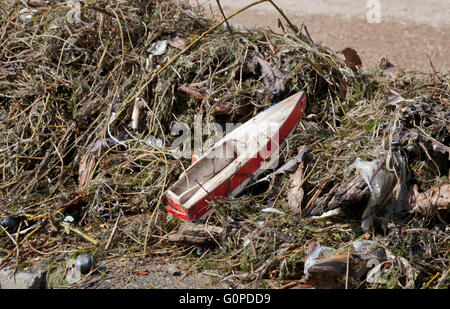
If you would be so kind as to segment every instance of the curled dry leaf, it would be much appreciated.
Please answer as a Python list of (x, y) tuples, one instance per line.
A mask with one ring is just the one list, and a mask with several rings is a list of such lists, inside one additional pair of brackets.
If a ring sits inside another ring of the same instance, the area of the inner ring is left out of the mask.
[(177, 48), (181, 50), (183, 50), (186, 46), (186, 40), (180, 36), (178, 34), (176, 37), (167, 41), (168, 45), (172, 47)]
[(290, 209), (295, 213), (301, 213), (301, 206), (304, 195), (304, 191), (302, 187), (303, 177), (304, 164), (302, 160), (297, 170), (294, 174), (290, 175), (291, 184), (288, 193), (288, 204)]
[(264, 84), (269, 93), (273, 95), (277, 95), (285, 90), (284, 81), (285, 75), (275, 66), (273, 66), (263, 59), (257, 56), (256, 55), (253, 59), (251, 64), (254, 66), (259, 66), (260, 68)]
[(362, 66), (362, 62), (361, 59), (358, 54), (354, 49), (348, 47), (339, 52), (342, 53), (344, 57), (344, 61), (348, 67), (349, 66), (352, 70), (356, 71), (357, 69), (357, 67), (361, 67)]

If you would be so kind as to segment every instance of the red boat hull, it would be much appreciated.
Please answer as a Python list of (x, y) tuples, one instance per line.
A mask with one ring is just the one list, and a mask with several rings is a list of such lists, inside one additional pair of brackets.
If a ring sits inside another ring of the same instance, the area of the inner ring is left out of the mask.
[[(214, 199), (218, 199), (223, 198), (236, 191), (250, 177), (259, 171), (266, 158), (266, 161), (276, 151), (278, 147), (274, 147), (271, 150), (272, 141), (269, 141), (265, 148), (264, 157), (262, 156), (261, 151), (257, 154), (256, 158), (252, 158), (238, 170), (235, 174), (225, 181), (207, 196), (188, 209), (186, 209), (168, 197), (167, 198), (170, 205), (165, 209), (169, 212), (187, 221), (198, 221), (208, 214), (213, 208), (209, 202)], [(290, 115), (281, 127), (278, 133), (278, 142), (280, 144), (293, 132), (300, 120), (306, 108), (306, 96), (304, 93), (300, 98), (295, 107)]]

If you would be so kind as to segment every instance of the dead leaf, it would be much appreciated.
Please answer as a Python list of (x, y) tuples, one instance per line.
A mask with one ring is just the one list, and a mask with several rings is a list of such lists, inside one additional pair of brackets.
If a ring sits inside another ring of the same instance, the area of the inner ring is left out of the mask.
[(186, 40), (180, 36), (178, 34), (176, 37), (172, 39), (167, 41), (168, 45), (172, 47), (177, 48), (181, 50), (183, 50), (186, 46)]
[(348, 67), (349, 66), (352, 70), (356, 71), (357, 69), (357, 67), (361, 67), (362, 66), (362, 62), (358, 54), (354, 49), (348, 47), (343, 50), (339, 52), (342, 53), (344, 57), (344, 61)]
[(297, 170), (294, 174), (290, 175), (291, 184), (288, 193), (288, 204), (290, 209), (295, 213), (301, 213), (301, 206), (304, 195), (304, 191), (302, 187), (304, 167), (303, 160), (299, 166)]
[(256, 55), (253, 59), (251, 64), (254, 66), (259, 66), (262, 74), (263, 81), (268, 92), (273, 95), (277, 95), (285, 90), (284, 81), (285, 75), (275, 66), (273, 66), (263, 59), (257, 56)]
[(395, 95), (391, 97), (384, 103), (384, 104), (385, 107), (390, 106), (396, 106), (400, 103), (404, 101), (404, 99), (400, 96), (402, 95)]
[(83, 157), (80, 164), (79, 169), (79, 175), (78, 179), (79, 183), (79, 191), (83, 191), (84, 188), (87, 184), (93, 171), (96, 161), (96, 155), (91, 152), (87, 152)]

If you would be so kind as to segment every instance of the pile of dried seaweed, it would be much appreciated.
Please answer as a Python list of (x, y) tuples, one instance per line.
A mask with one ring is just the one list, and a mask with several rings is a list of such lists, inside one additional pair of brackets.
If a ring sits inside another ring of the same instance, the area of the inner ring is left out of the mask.
[[(281, 156), (285, 163), (295, 157), (304, 145), (309, 146), (296, 170), (268, 178), (272, 182), (255, 185), (239, 198), (218, 201), (207, 223), (225, 228), (218, 248), (208, 250), (195, 265), (200, 270), (216, 271), (231, 284), (237, 281), (261, 284), (261, 279), (275, 280), (275, 287), (284, 280), (304, 281), (303, 266), (309, 248), (314, 241), (341, 250), (347, 250), (355, 240), (368, 235), (380, 246), (391, 249), (385, 264), (386, 280), (375, 283), (362, 282), (359, 286), (405, 287), (448, 287), (448, 192), (450, 75), (434, 71), (430, 75), (409, 73), (391, 78), (386, 71), (365, 72), (326, 47), (315, 43), (304, 31), (283, 20), (286, 26), (278, 33), (263, 29), (243, 31), (206, 15), (202, 10), (178, 1), (98, 1), (93, 5), (70, 1), (57, 4), (45, 1), (29, 1), (26, 8), (22, 2), (6, 1), (0, 11), (0, 218), (4, 218), (0, 241), (2, 264), (22, 263), (30, 259), (48, 259), (65, 252), (92, 251), (100, 260), (134, 254), (164, 255), (175, 259), (195, 256), (194, 248), (168, 242), (167, 235), (177, 229), (180, 222), (165, 213), (164, 191), (191, 162), (187, 159), (174, 156), (170, 145), (179, 137), (171, 134), (175, 120), (192, 126), (197, 115), (205, 123), (243, 122), (273, 104), (301, 90), (308, 94), (308, 114), (291, 137)], [(371, 185), (371, 180), (382, 184), (377, 198)], [(364, 176), (368, 166), (374, 167), (370, 176)], [(337, 216), (316, 218), (331, 211)]]

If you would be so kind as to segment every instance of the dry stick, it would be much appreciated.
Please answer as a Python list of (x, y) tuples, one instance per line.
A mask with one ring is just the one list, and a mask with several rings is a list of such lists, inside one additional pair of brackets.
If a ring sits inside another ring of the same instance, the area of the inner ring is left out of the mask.
[(271, 3), (282, 16), (288, 24), (290, 28), (295, 32), (293, 33), (297, 34), (299, 31), (298, 27), (297, 27), (293, 24), (292, 23), (287, 17), (284, 13), (281, 8), (280, 8), (271, 0), (266, 0)]
[(303, 25), (303, 27), (305, 30), (306, 35), (309, 41), (312, 45), (314, 47), (317, 49), (317, 47), (312, 39), (306, 26), (307, 25)]
[(115, 224), (112, 230), (111, 234), (107, 243), (105, 247), (105, 250), (108, 250), (109, 247), (115, 234), (119, 222), (122, 214), (122, 212), (119, 212), (119, 214)]
[(348, 283), (349, 271), (349, 267), (350, 251), (350, 246), (347, 253), (347, 259), (346, 274), (345, 289), (348, 289)]
[(285, 34), (286, 32), (286, 31), (284, 27), (284, 26), (279, 18), (277, 18), (278, 22), (278, 27), (282, 29)]
[(436, 77), (442, 82), (444, 82), (442, 78), (439, 75), (434, 66), (430, 56), (428, 53), (427, 56), (429, 60), (430, 65), (434, 73), (435, 77)]
[(8, 233), (7, 228), (2, 229), (4, 230), (2, 231), (6, 233), (6, 234), (11, 240), (15, 246), (16, 252), (17, 253), (16, 255), (17, 263), (16, 268), (17, 270), (18, 263), (19, 251), (19, 247), (17, 242), (18, 241), (14, 239), (10, 233)]
[(288, 283), (280, 287), (279, 289), (287, 289), (289, 288), (297, 285), (297, 282), (295, 281)]
[[(86, 234), (80, 230), (71, 226), (68, 226), (69, 230), (77, 234), (86, 240), (90, 242), (94, 245), (97, 245), (99, 241), (90, 236)], [(63, 224), (62, 226), (64, 226)]]
[(217, 4), (222, 15), (223, 16), (230, 34), (233, 34), (232, 28), (231, 28), (227, 18), (223, 10), (221, 5), (220, 0), (216, 0)]

